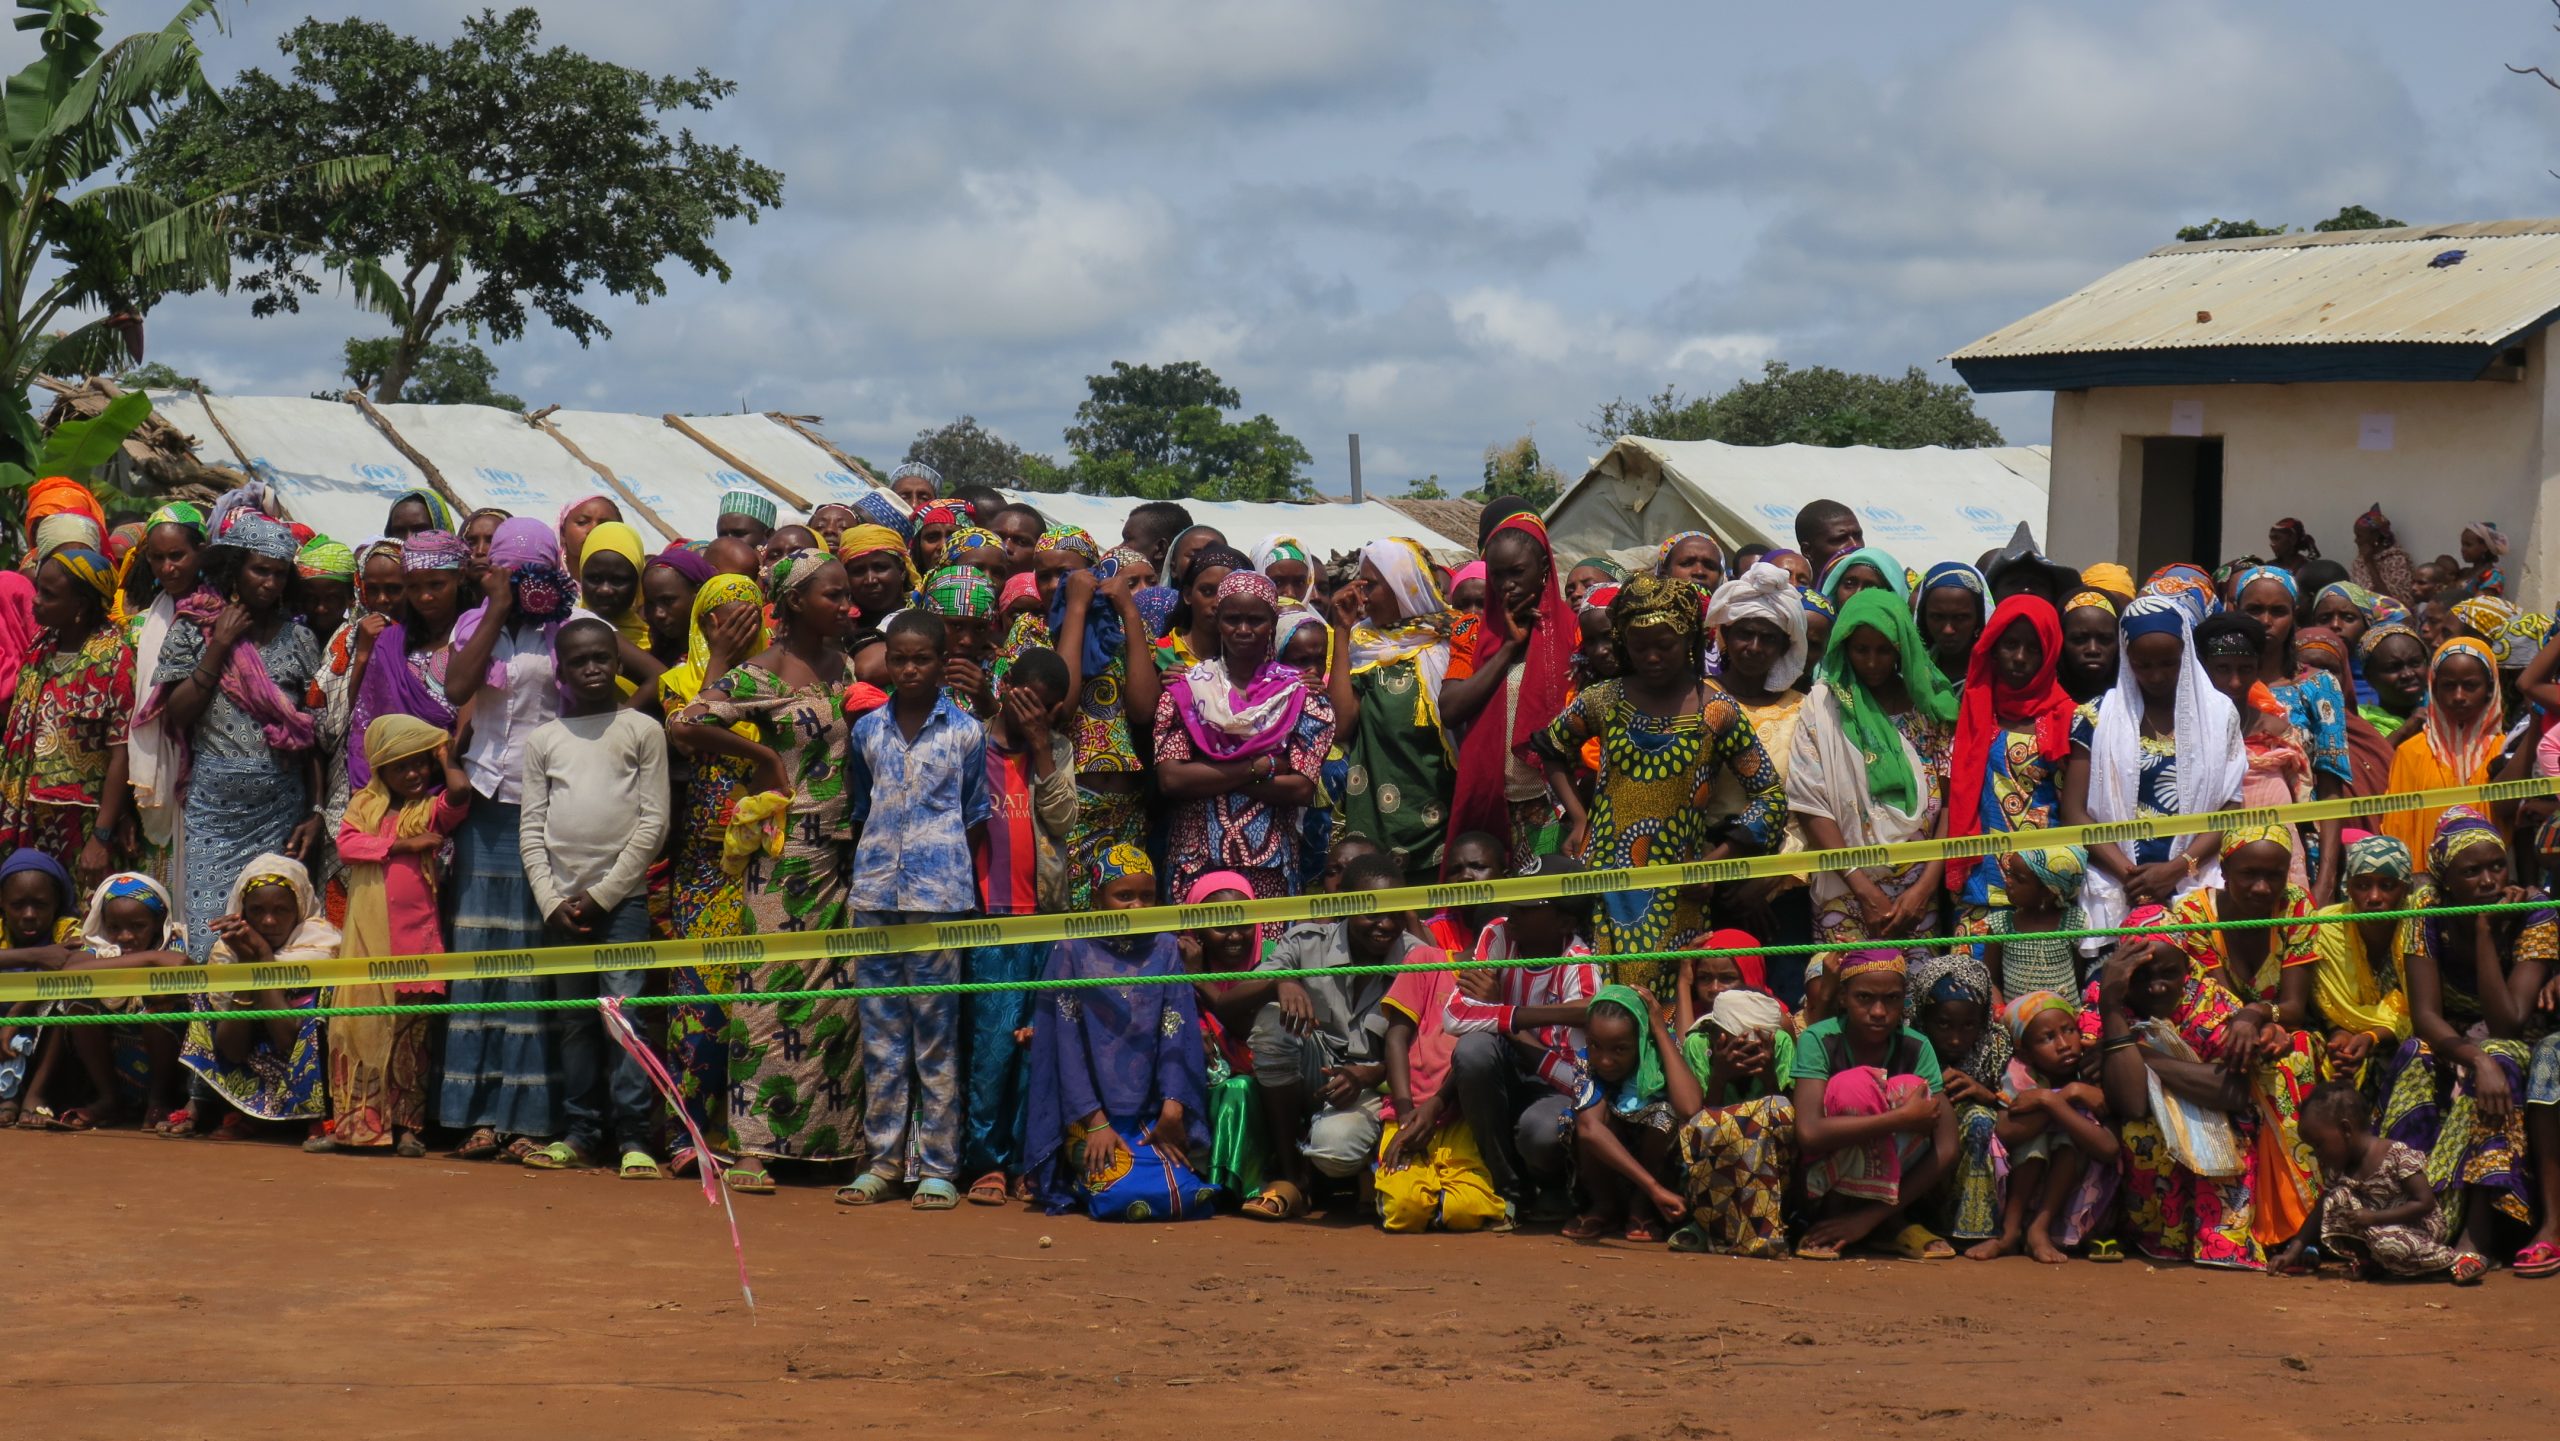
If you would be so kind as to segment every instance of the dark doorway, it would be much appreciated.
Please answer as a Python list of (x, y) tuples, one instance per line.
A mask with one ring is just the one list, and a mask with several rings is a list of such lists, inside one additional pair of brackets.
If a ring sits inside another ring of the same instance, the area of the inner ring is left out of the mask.
[(2169, 563), (2187, 561), (2211, 570), (2222, 561), (2223, 475), (2223, 442), (2220, 438), (2146, 437), (2141, 440), (2141, 472), (2135, 480), (2138, 523), (2135, 538), (2136, 575), (2140, 578)]

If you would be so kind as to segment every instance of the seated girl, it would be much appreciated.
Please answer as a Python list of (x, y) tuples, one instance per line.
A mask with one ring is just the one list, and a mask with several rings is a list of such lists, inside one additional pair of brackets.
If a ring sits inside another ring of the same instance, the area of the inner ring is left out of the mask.
[(2039, 990), (2020, 995), (2009, 1006), (2007, 1023), (2014, 1051), (2001, 1087), (2005, 1110), (1996, 1125), (1996, 1136), (2004, 1164), (2000, 1234), (1967, 1250), (1970, 1259), (1990, 1260), (2025, 1249), (2038, 1262), (2058, 1265), (2070, 1259), (2062, 1247), (2076, 1243), (2111, 1210), (2119, 1141), (2106, 1127), (2104, 1092), (2080, 1079), (2083, 1042), (2077, 1005), (2055, 991)]
[(2061, 939), (2030, 940), (2011, 937), (2082, 929), (2084, 919), (2078, 903), (2087, 868), (2086, 852), (2079, 846), (2023, 850), (1998, 858), (2007, 905), (1992, 908), (1986, 921), (1982, 960), (2003, 995), (2014, 997), (2039, 988), (2076, 996), (2083, 986), (2079, 957), (2072, 941)]
[(2370, 1105), (2351, 1082), (2331, 1081), (2318, 1088), (2305, 1103), (2300, 1128), (2321, 1164), (2327, 1184), (2314, 1213), (2315, 1219), (2272, 1263), (2279, 1273), (2299, 1270), (2307, 1240), (2316, 1232), (2320, 1245), (2346, 1260), (2359, 1278), (2376, 1276), (2417, 1277), (2448, 1273), (2457, 1284), (2476, 1284), (2487, 1271), (2486, 1258), (2476, 1252), (2456, 1253), (2446, 1242), (2445, 1219), (2427, 1175), (2425, 1158), (2405, 1145), (2375, 1133)]
[[(180, 1058), (235, 1115), (220, 1118), (225, 1133), (241, 1134), (241, 1119), (308, 1123), (314, 1135), (327, 1112), (326, 1063), (322, 1017), (223, 1020), (222, 1012), (251, 1009), (308, 1011), (319, 1005), (317, 988), (211, 993), (197, 1003), (205, 1017), (189, 1024)], [(225, 913), (214, 919), (209, 964), (297, 963), (335, 958), (341, 942), (340, 932), (326, 920), (304, 866), (288, 857), (268, 852), (252, 859), (232, 885)], [(215, 1125), (214, 1114), (199, 1100), (193, 1127), (200, 1132)]]
[[(1248, 1200), (1260, 1193), (1264, 1182), (1265, 1128), (1254, 1092), (1252, 1051), (1247, 1039), (1255, 1016), (1276, 996), (1277, 983), (1266, 978), (1194, 983), (1195, 1000), (1203, 1044), (1210, 1150), (1195, 1162), (1204, 1177), (1231, 1199)], [(1261, 927), (1245, 923), (1185, 933), (1177, 940), (1185, 967), (1196, 973), (1234, 974), (1254, 971), (1263, 951)], [(1212, 871), (1194, 882), (1184, 899), (1187, 905), (1220, 904), (1253, 899), (1249, 880), (1235, 871)]]
[(1943, 1099), (1939, 1062), (1927, 1038), (1905, 1026), (1907, 966), (1900, 950), (1867, 949), (1840, 954), (1828, 967), (1837, 1014), (1811, 1026), (1797, 1039), (1793, 1070), (1796, 1137), (1805, 1158), (1804, 1186), (1817, 1217), (1795, 1250), (1802, 1260), (1837, 1260), (1844, 1250), (1883, 1230), (1894, 1253), (1915, 1260), (1949, 1259), (1955, 1253), (1946, 1240), (1906, 1217), (1907, 1208), (1946, 1178), (1957, 1150), (1956, 1113)]
[[(1053, 946), (1044, 979), (1107, 978), (1134, 984), (1055, 990), (1044, 996), (1033, 1022), (1024, 1169), (1045, 1209), (1053, 1215), (1081, 1206), (1097, 1220), (1198, 1219), (1213, 1215), (1217, 1189), (1196, 1174), (1193, 1160), (1210, 1156), (1203, 1045), (1192, 987), (1146, 979), (1183, 974), (1179, 942), (1170, 932), (1093, 940), (1064, 940)], [(1092, 905), (1100, 911), (1141, 909), (1155, 903), (1157, 881), (1144, 851), (1123, 843), (1110, 847), (1092, 863)]]
[(1414, 971), (1396, 975), (1380, 1006), (1388, 1022), (1384, 1053), (1387, 1078), (1387, 1102), (1373, 1186), (1383, 1228), (1391, 1232), (1421, 1231), (1435, 1224), (1452, 1232), (1508, 1228), (1512, 1210), (1498, 1192), (1449, 1081), (1459, 1036), (1447, 1032), (1440, 1022), (1457, 983), (1454, 971)]
[[(1759, 956), (1701, 957), (1685, 964), (1679, 1005), (1683, 1055), (1701, 1087), (1705, 1108), (1679, 1131), (1682, 1168), (1692, 1222), (1673, 1233), (1672, 1249), (1776, 1259), (1786, 1254), (1782, 1209), (1794, 1155), (1793, 1103), (1787, 1093), (1795, 1041), (1782, 1004), (1766, 990)], [(1731, 949), (1751, 942), (1746, 932), (1726, 931), (1708, 936), (1708, 949)]]
[(2334, 919), (2313, 928), (2313, 1002), (2318, 1022), (2325, 1035), (2321, 1067), (2325, 1076), (2377, 1083), (2374, 1094), (2387, 1094), (2386, 1075), (2400, 1045), (2412, 1035), (2408, 998), (2396, 957), (2396, 940), (2403, 923), (2395, 919), (2365, 920), (2362, 916), (2406, 908), (2413, 889), (2413, 859), (2404, 843), (2393, 837), (2353, 831), (2343, 841), (2343, 888), (2348, 899), (2317, 914)]
[(1592, 996), (1585, 1025), (1586, 1059), (1584, 1084), (1573, 1102), (1577, 1173), (1592, 1205), (1561, 1232), (1569, 1240), (1593, 1240), (1622, 1225), (1624, 1240), (1658, 1243), (1667, 1229), (1687, 1219), (1683, 1196), (1664, 1185), (1673, 1133), (1700, 1112), (1703, 1102), (1697, 1082), (1685, 1064), (1665, 1067), (1663, 1057), (1680, 1053), (1657, 1001), (1631, 987), (1608, 984)]
[[(191, 964), (183, 949), (182, 923), (172, 922), (173, 898), (159, 881), (137, 872), (121, 872), (107, 875), (93, 891), (81, 930), (85, 951), (66, 962), (64, 970), (175, 966)], [(161, 1134), (186, 1135), (185, 1071), (179, 1060), (183, 1029), (173, 1022), (151, 1022), (106, 1032), (96, 1026), (71, 1027), (73, 1047), (95, 1046), (95, 1053), (81, 1051), (83, 1071), (113, 1070), (122, 1085), (137, 1086), (144, 1099), (145, 1127)], [(96, 1003), (102, 1010), (129, 1015), (167, 1007), (153, 998), (129, 997)], [(100, 1032), (97, 1041), (86, 1040), (89, 1032)]]
[(2011, 1058), (2011, 1042), (1987, 966), (1960, 950), (1929, 956), (1910, 967), (1905, 1003), (1915, 1029), (1928, 1040), (1941, 1068), (1941, 1092), (1954, 1113), (1958, 1139), (1948, 1191), (1929, 1211), (1957, 1240), (1978, 1241), (1997, 1236), (2002, 1226), (1994, 1132), (2005, 1105), (1999, 1089)]
[[(146, 1119), (175, 1110), (183, 1094), (173, 1034), (162, 1024), (134, 1033), (98, 1025), (19, 1029), (25, 1040), (0, 1051), (0, 1059), (28, 1067), (18, 1075), (23, 1085), (0, 1090), (0, 1124), (75, 1131), (115, 1125), (125, 1118), (129, 1093), (144, 1095)], [(1, 968), (70, 971), (188, 963), (163, 947), (169, 895), (150, 879), (119, 872), (100, 884), (84, 925), (69, 917), (70, 878), (49, 855), (23, 849), (0, 863)], [(136, 1014), (150, 1007), (146, 998), (21, 1003), (11, 1014)], [(127, 1080), (117, 1065), (120, 1049), (142, 1061)], [(141, 895), (158, 903), (155, 915), (143, 901), (116, 901), (109, 892)]]

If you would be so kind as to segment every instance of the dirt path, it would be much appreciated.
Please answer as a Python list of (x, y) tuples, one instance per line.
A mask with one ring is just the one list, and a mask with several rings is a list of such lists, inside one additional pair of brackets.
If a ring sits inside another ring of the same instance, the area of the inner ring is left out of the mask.
[(42, 1437), (461, 1436), (786, 1438), (894, 1428), (900, 1436), (1415, 1436), (1421, 1423), (1560, 1437), (1844, 1435), (2002, 1438), (2061, 1423), (2075, 1436), (2523, 1435), (2560, 1401), (2560, 1285), (2495, 1276), (2479, 1290), (2274, 1280), (2145, 1267), (1759, 1263), (1521, 1237), (1388, 1237), (1348, 1220), (1275, 1228), (1240, 1221), (1120, 1228), (1011, 1210), (940, 1215), (848, 1211), (810, 1190), (738, 1201), (758, 1303), (749, 1323), (719, 1218), (695, 1188), (448, 1162), (305, 1156), (289, 1146), (0, 1133), (0, 1165), (27, 1221), (59, 1227), (64, 1240), (12, 1246), (1, 1325), (9, 1416)]

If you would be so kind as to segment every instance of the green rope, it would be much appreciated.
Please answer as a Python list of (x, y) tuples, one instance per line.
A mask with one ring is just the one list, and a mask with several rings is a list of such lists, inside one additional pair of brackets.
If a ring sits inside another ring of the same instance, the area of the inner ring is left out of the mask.
[[(1988, 935), (1915, 937), (1865, 947), (1815, 943), (1740, 948), (1658, 951), (1599, 956), (1463, 960), (1206, 973), (1186, 972), (1157, 976), (1041, 978), (1029, 980), (625, 997), (621, 1004), (637, 1007), (688, 1004), (722, 1005), (809, 1000), (854, 1000), (916, 995), (964, 996), (1009, 991), (1033, 992), (1122, 986), (1187, 984), (1541, 967), (1567, 961), (1605, 967), (1745, 955), (1792, 956), (1860, 949), (1910, 950), (1998, 942), (2069, 940), (2178, 932), (2261, 929), (2481, 915), (2554, 909), (2548, 899), (2380, 911), (2191, 922), (2164, 921), (2147, 927), (2090, 928)], [(339, 1016), (419, 1016), (512, 1011), (563, 1011), (596, 1007), (599, 998), (557, 998), (215, 1011), (63, 1014), (7, 1018), (0, 1026), (116, 1025), (207, 1020), (244, 1021)]]

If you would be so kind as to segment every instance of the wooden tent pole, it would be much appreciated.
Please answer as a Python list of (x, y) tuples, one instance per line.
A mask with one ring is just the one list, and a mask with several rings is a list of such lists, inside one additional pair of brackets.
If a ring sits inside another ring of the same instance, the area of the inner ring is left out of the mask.
[(351, 390), (344, 395), (384, 436), (392, 446), (420, 470), (434, 490), (452, 507), (456, 515), (466, 515), (474, 508), (462, 500), (446, 481), (439, 469), (401, 435), (382, 412), (361, 391)]
[(533, 426), (559, 443), (578, 461), (599, 476), (620, 500), (628, 504), (667, 540), (677, 541), (685, 539), (677, 529), (625, 485), (613, 471), (591, 457), (546, 418), (558, 406), (553, 406), (527, 417)]
[(707, 437), (677, 414), (667, 413), (662, 416), (663, 423), (689, 438), (734, 469), (754, 480), (805, 515), (813, 509), (811, 501), (760, 471)]
[(765, 412), (767, 418), (785, 426), (822, 450), (862, 480), (877, 487), (882, 483), (858, 461), (835, 445), (801, 418), (778, 412)]

